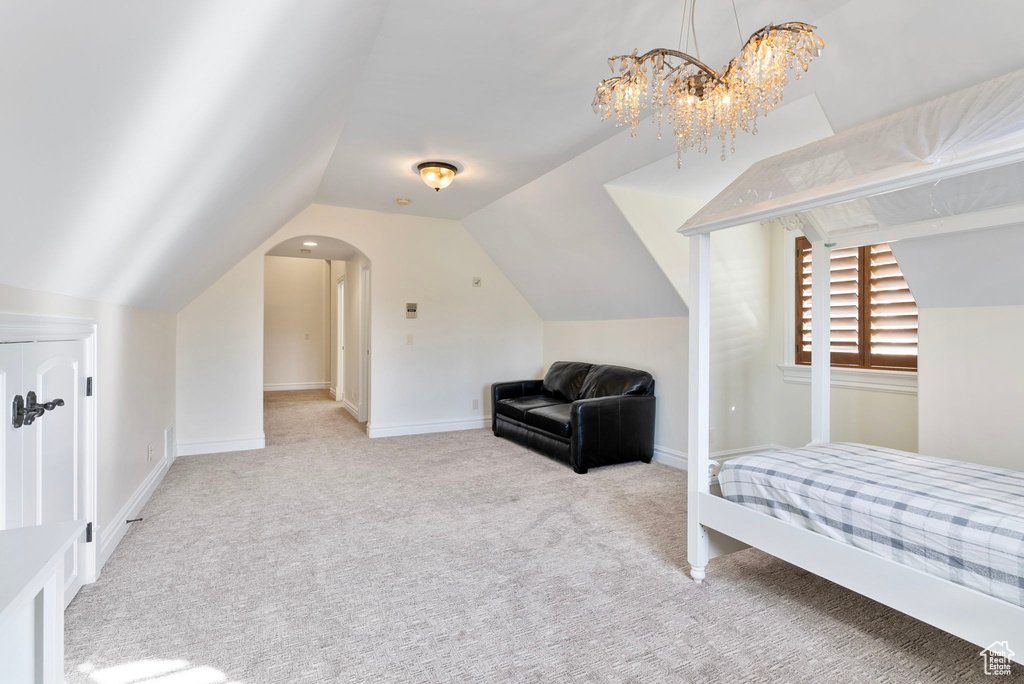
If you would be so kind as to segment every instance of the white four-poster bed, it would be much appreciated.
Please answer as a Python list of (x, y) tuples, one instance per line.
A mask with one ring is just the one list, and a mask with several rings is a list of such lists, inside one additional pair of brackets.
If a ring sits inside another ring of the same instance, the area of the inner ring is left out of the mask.
[[(710, 457), (710, 246), (713, 231), (771, 219), (802, 230), (812, 244), (812, 275), (830, 271), (830, 250), (999, 226), (1024, 225), (1024, 71), (1017, 71), (755, 164), (680, 229), (690, 242), (689, 448), (688, 555), (692, 579), (704, 580), (709, 560), (750, 545), (982, 647), (1006, 640), (1024, 663), (1024, 481), (1024, 473), (913, 455), (877, 447), (832, 443), (830, 432), (830, 295), (827, 278), (812, 277), (811, 443), (805, 449), (772, 453), (770, 463), (757, 455), (731, 460), (721, 468)], [(866, 525), (906, 522), (908, 508), (924, 522), (915, 530), (870, 527)], [(947, 535), (926, 526), (942, 518)], [(830, 520), (821, 505), (840, 512)], [(887, 489), (900, 492), (883, 505)], [(867, 492), (869, 502), (856, 501), (859, 492)], [(944, 513), (958, 505), (967, 512)], [(798, 483), (785, 492), (787, 478)], [(941, 547), (953, 542), (956, 552)], [(711, 483), (717, 473), (723, 483)]]

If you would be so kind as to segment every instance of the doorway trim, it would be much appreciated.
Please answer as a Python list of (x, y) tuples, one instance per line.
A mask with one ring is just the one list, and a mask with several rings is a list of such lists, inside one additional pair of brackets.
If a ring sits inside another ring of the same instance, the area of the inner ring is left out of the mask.
[(83, 505), (85, 520), (93, 524), (92, 543), (81, 544), (80, 554), (83, 585), (95, 582), (99, 573), (98, 558), (99, 536), (97, 486), (97, 455), (98, 451), (97, 408), (98, 377), (97, 350), (98, 323), (89, 319), (5, 313), (0, 313), (0, 344), (79, 340), (85, 343), (82, 387), (86, 386), (83, 378), (92, 377), (94, 391), (90, 401), (82, 401), (82, 428), (87, 432), (84, 440)]
[(335, 311), (336, 320), (335, 331), (336, 342), (335, 349), (335, 366), (334, 389), (333, 387), (335, 401), (344, 402), (345, 327), (345, 304), (344, 300), (346, 287), (345, 282), (345, 276), (343, 275), (335, 281), (335, 296), (337, 300)]
[(371, 274), (369, 265), (363, 265), (360, 274), (360, 293), (361, 297), (360, 310), (360, 379), (359, 412), (358, 421), (369, 424), (370, 416), (370, 394), (371, 390), (370, 381), (371, 343), (370, 329), (371, 313)]

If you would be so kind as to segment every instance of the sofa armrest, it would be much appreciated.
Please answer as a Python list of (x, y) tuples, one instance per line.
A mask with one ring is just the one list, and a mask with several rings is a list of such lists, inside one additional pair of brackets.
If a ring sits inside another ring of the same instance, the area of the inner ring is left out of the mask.
[(590, 467), (640, 460), (650, 462), (653, 457), (656, 404), (655, 396), (613, 396), (593, 399), (578, 400), (572, 403), (570, 413), (572, 439), (570, 455), (571, 464), (577, 472), (585, 472)]
[(497, 416), (497, 405), (500, 400), (543, 394), (543, 380), (539, 379), (513, 381), (497, 383), (492, 384), (491, 389), (492, 431), (495, 429)]

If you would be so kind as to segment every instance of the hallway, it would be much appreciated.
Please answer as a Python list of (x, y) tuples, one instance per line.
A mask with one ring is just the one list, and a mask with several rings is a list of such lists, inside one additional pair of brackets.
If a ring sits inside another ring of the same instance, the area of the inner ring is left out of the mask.
[(351, 439), (366, 439), (365, 423), (359, 423), (344, 407), (342, 403), (331, 398), (328, 390), (264, 391), (264, 428), (267, 446), (282, 445), (328, 440)]

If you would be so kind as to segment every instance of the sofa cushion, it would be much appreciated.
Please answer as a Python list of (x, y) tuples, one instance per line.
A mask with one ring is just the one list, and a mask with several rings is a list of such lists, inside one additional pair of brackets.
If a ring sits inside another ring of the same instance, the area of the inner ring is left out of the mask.
[(571, 404), (563, 403), (532, 409), (526, 413), (526, 424), (547, 432), (567, 438), (571, 436), (570, 416)]
[(496, 413), (525, 423), (526, 414), (529, 410), (540, 408), (554, 404), (564, 403), (559, 399), (554, 397), (541, 395), (537, 395), (508, 399), (504, 399), (497, 402), (495, 406)]
[(544, 390), (566, 401), (572, 402), (580, 397), (580, 391), (586, 377), (593, 365), (588, 363), (559, 361), (552, 364), (544, 378), (543, 384)]
[(650, 373), (625, 367), (610, 365), (593, 365), (588, 373), (579, 391), (578, 398), (583, 399), (628, 395), (643, 396), (653, 395), (654, 389), (654, 380)]

